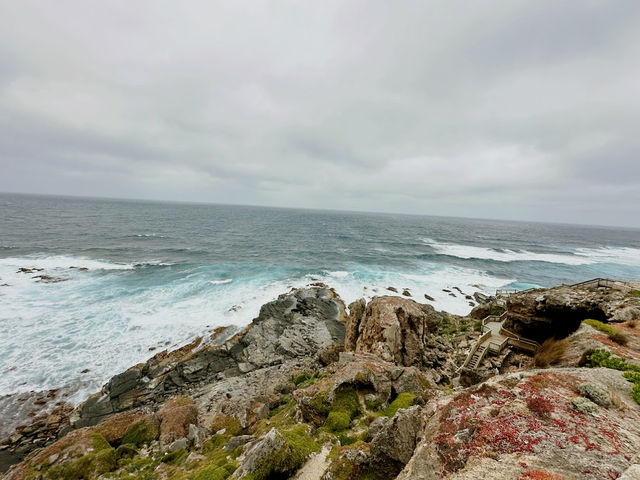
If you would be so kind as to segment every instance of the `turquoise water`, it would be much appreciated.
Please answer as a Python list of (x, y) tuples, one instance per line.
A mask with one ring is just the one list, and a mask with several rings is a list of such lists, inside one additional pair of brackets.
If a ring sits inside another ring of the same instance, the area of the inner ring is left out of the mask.
[[(73, 400), (78, 401), (88, 392), (96, 391), (112, 375), (151, 356), (155, 350), (178, 345), (218, 325), (245, 325), (255, 317), (261, 305), (293, 287), (320, 280), (334, 287), (345, 301), (387, 293), (386, 287), (407, 288), (421, 302), (429, 294), (436, 308), (464, 315), (472, 306), (453, 286), (470, 295), (477, 291), (492, 293), (500, 287), (526, 288), (576, 282), (599, 276), (640, 281), (640, 230), (416, 216), (351, 213), (214, 205), (179, 204), (30, 196), (2, 194), (0, 198), (0, 303), (0, 394), (47, 388), (65, 388), (74, 393)], [(49, 283), (40, 282), (36, 275), (46, 275), (63, 281)], [(32, 273), (19, 273), (18, 268), (42, 268)]]

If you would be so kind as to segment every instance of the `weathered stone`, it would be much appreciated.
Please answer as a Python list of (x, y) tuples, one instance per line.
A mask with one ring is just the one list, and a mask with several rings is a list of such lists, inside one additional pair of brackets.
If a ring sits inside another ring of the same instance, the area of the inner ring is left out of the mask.
[(383, 472), (387, 475), (394, 476), (398, 474), (411, 458), (422, 431), (421, 420), (421, 406), (414, 406), (407, 409), (400, 409), (390, 421), (383, 424), (373, 438), (371, 442), (371, 463), (377, 471)]
[[(426, 341), (436, 329), (442, 318), (430, 305), (424, 305), (405, 298), (391, 296), (375, 297), (362, 312), (360, 302), (354, 310), (353, 317), (349, 319), (349, 348), (354, 346), (353, 338), (355, 337), (355, 344), (354, 351), (360, 353), (372, 353), (387, 361), (406, 366), (432, 364), (433, 361), (425, 361)], [(355, 317), (356, 312), (361, 312), (360, 317)]]

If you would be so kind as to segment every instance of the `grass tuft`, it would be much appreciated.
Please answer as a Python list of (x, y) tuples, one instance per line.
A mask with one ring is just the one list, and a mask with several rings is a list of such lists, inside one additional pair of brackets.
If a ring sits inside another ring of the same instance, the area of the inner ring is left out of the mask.
[(549, 339), (545, 340), (534, 356), (534, 363), (536, 367), (545, 368), (551, 365), (559, 363), (562, 359), (566, 351), (569, 342), (565, 339), (559, 340), (552, 338)]

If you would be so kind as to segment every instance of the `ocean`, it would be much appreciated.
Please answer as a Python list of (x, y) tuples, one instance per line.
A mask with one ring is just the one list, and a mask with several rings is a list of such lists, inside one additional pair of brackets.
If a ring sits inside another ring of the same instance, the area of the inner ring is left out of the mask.
[(166, 348), (173, 348), (221, 325), (246, 326), (257, 314), (261, 305), (294, 287), (322, 281), (330, 286), (348, 303), (359, 298), (393, 293), (386, 288), (408, 289), (415, 300), (429, 302), (438, 309), (464, 315), (472, 309), (466, 296), (478, 292), (493, 294), (497, 288), (527, 288), (577, 282), (598, 276), (640, 281), (640, 230), (632, 229), (420, 216), (196, 204), (191, 204), (0, 194), (0, 395), (34, 390), (65, 389), (76, 403), (98, 390), (110, 377)]

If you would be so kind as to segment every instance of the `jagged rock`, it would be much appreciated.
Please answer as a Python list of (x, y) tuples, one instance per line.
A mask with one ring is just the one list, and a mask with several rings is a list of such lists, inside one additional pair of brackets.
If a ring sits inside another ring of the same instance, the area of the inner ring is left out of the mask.
[(489, 303), (494, 297), (486, 295), (480, 292), (474, 292), (473, 297), (476, 301), (477, 303), (482, 304)]
[(181, 449), (185, 449), (187, 448), (189, 444), (189, 440), (184, 437), (179, 439), (175, 440), (168, 445), (164, 450), (165, 453), (171, 453)]
[(394, 476), (398, 474), (411, 458), (422, 431), (421, 420), (421, 406), (414, 406), (407, 409), (400, 409), (391, 420), (381, 425), (371, 442), (371, 453), (370, 462), (375, 469), (389, 476)]
[(244, 445), (256, 439), (251, 435), (241, 435), (239, 436), (235, 436), (229, 439), (226, 446), (223, 448), (227, 451), (232, 451), (239, 447), (239, 446)]
[[(442, 316), (429, 305), (424, 305), (405, 298), (390, 296), (374, 297), (374, 299), (361, 311), (361, 302), (349, 318), (348, 335), (350, 343), (346, 346), (347, 350), (351, 349), (358, 353), (372, 353), (384, 360), (405, 366), (416, 365), (432, 365), (434, 359), (428, 359), (428, 349), (430, 337), (442, 320)], [(355, 348), (349, 348), (353, 346), (352, 338), (355, 338)], [(355, 312), (362, 312), (357, 318)]]
[(290, 359), (313, 356), (319, 349), (343, 343), (345, 334), (344, 319), (344, 304), (331, 289), (314, 287), (294, 290), (263, 306), (258, 317), (242, 332), (231, 338), (221, 345), (202, 345), (201, 338), (172, 353), (160, 352), (143, 365), (128, 370), (112, 378), (103, 389), (102, 395), (95, 395), (79, 408), (80, 419), (74, 425), (78, 427), (96, 424), (110, 414), (130, 408), (159, 402), (189, 385), (241, 375), (259, 369), (281, 364)]

